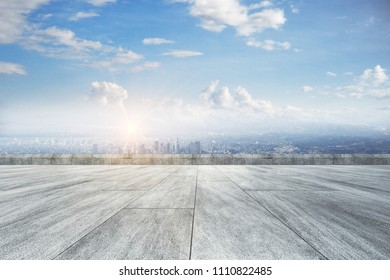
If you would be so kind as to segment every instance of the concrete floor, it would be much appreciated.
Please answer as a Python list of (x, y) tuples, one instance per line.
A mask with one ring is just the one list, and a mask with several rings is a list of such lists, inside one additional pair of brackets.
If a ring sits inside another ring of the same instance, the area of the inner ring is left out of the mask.
[(390, 166), (158, 166), (0, 166), (0, 259), (390, 259)]

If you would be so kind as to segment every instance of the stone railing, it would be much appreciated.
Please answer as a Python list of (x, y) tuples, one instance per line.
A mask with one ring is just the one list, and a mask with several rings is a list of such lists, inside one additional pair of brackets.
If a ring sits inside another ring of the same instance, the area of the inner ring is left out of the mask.
[(226, 154), (0, 154), (0, 165), (390, 165), (390, 154), (287, 154), (283, 155), (275, 154), (236, 154), (232, 155)]

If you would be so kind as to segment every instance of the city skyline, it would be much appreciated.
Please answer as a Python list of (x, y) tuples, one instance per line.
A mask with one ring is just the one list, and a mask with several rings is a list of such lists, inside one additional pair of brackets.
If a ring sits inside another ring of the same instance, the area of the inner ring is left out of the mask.
[(340, 131), (349, 128), (387, 133), (390, 128), (390, 84), (388, 70), (390, 66), (390, 3), (384, 0), (372, 1), (295, 1), (285, 0), (273, 1), (227, 0), (223, 1), (177, 0), (152, 1), (94, 0), (53, 1), (49, 0), (2, 0), (0, 9), (0, 136), (27, 136), (62, 135), (115, 136), (138, 141), (150, 137), (164, 137), (170, 135), (199, 137), (205, 135), (240, 135), (282, 132), (333, 132), (336, 126)]

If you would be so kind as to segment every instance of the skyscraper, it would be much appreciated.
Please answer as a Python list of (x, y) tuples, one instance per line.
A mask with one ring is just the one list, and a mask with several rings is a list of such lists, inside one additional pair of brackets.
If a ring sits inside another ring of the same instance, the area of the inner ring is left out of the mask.
[(154, 141), (153, 148), (153, 153), (155, 154), (159, 153), (159, 147), (160, 149), (159, 145), (159, 141)]
[(179, 141), (177, 137), (176, 139), (175, 148), (175, 152), (176, 154), (180, 154), (180, 150)]
[(200, 154), (201, 152), (201, 148), (200, 141), (195, 141), (194, 144), (194, 153), (196, 154)]

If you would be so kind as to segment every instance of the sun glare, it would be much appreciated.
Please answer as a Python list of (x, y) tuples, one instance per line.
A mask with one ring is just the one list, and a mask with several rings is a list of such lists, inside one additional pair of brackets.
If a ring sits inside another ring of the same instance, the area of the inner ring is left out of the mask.
[(129, 136), (135, 136), (137, 132), (137, 126), (133, 123), (128, 123), (126, 127), (126, 131)]

